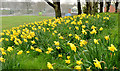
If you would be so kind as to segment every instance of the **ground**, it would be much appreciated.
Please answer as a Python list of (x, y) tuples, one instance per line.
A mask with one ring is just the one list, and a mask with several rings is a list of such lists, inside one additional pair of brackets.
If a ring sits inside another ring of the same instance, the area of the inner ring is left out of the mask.
[(29, 23), (37, 21), (42, 21), (42, 20), (51, 18), (53, 17), (40, 16), (4, 16), (6, 17), (1, 17), (2, 19), (2, 28), (3, 30), (10, 29), (13, 27), (18, 27), (19, 25), (23, 25), (25, 23)]

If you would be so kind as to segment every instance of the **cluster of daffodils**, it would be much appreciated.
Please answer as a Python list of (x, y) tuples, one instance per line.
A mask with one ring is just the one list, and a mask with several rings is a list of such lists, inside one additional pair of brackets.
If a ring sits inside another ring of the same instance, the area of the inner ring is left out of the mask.
[(81, 70), (81, 66), (79, 66), (83, 64), (84, 63), (80, 61), (82, 60), (77, 60), (76, 63), (77, 64), (74, 68), (74, 69)]
[(54, 50), (53, 49), (48, 47), (48, 51), (46, 51), (46, 54), (52, 53), (50, 52)]
[[(92, 66), (88, 64), (87, 63), (86, 69), (90, 69), (91, 67), (95, 67), (99, 69), (102, 69), (102, 67), (100, 63), (100, 61), (104, 61), (99, 58), (98, 58), (93, 55), (97, 53), (95, 53), (92, 55), (93, 52), (96, 52), (95, 48), (102, 50), (103, 52), (107, 52), (105, 51), (108, 50), (114, 53), (118, 50), (117, 49), (113, 43), (109, 42), (110, 40), (110, 35), (106, 33), (106, 35), (102, 35), (104, 39), (98, 37), (102, 32), (104, 27), (107, 27), (104, 25), (107, 25), (106, 22), (109, 23), (110, 18), (111, 19), (109, 15), (104, 16), (104, 17), (98, 14), (99, 15), (90, 15), (83, 14), (79, 15), (71, 16), (66, 16), (62, 18), (56, 18), (40, 21), (32, 23), (24, 24), (26, 25), (21, 25), (18, 27), (13, 27), (12, 29), (8, 30), (3, 30), (2, 34), (1, 32), (0, 35), (0, 44), (2, 41), (2, 48), (0, 48), (0, 52), (1, 52), (3, 56), (0, 57), (0, 61), (4, 63), (5, 63), (6, 60), (10, 60), (7, 57), (7, 55), (11, 53), (12, 54), (12, 51), (17, 50), (16, 53), (13, 53), (14, 54), (19, 56), (23, 54), (23, 53), (30, 54), (35, 52), (36, 53), (44, 53), (48, 55), (51, 55), (57, 59), (60, 59), (65, 61), (63, 62), (67, 65), (72, 64), (73, 60), (77, 62), (75, 63), (77, 64), (73, 64), (73, 67), (70, 67), (78, 70), (82, 69), (84, 64), (82, 63), (86, 63), (86, 59), (87, 60), (91, 61)], [(47, 62), (47, 67), (50, 69), (54, 69), (53, 66), (54, 65), (49, 62)], [(91, 53), (91, 57), (90, 59), (87, 59), (87, 57), (90, 57), (88, 54)], [(104, 46), (100, 45), (102, 44), (106, 44)], [(101, 57), (105, 54), (103, 54), (99, 57)], [(100, 49), (103, 47), (104, 47), (104, 49)], [(92, 59), (97, 58), (94, 60)], [(67, 56), (67, 60), (66, 58)]]
[(67, 60), (65, 60), (65, 63), (70, 64), (70, 56), (67, 56)]

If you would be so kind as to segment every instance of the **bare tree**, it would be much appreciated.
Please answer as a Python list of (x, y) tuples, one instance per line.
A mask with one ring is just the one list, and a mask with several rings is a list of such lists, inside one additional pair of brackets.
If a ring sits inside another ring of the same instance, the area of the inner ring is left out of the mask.
[(78, 6), (78, 15), (82, 13), (80, 0), (77, 0)]
[(103, 0), (100, 0), (100, 13), (104, 12), (103, 11)]
[(86, 14), (92, 14), (92, 2), (90, 0), (86, 0), (86, 4), (85, 11)]
[(118, 0), (116, 0), (115, 7), (115, 13), (117, 13), (117, 12), (118, 8), (117, 10), (118, 6)]
[(88, 0), (86, 0), (86, 7), (87, 13), (86, 11), (87, 15), (89, 11), (89, 4)]
[(88, 4), (89, 8), (88, 7), (89, 10), (88, 11), (91, 15), (92, 13), (92, 2), (89, 2), (89, 6)]
[(105, 7), (107, 8), (106, 12), (109, 12), (111, 1), (112, 0), (110, 0), (106, 2), (107, 6)]
[(93, 0), (93, 14), (98, 13), (98, 0)]
[(60, 4), (60, 0), (55, 0), (57, 1), (53, 0), (53, 3), (49, 2), (51, 1), (45, 0), (53, 9), (54, 7), (56, 18), (59, 17), (61, 17), (61, 9)]

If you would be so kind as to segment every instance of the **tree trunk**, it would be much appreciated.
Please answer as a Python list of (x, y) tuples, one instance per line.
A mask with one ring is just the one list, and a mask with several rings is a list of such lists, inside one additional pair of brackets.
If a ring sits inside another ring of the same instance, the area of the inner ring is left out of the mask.
[(87, 12), (86, 11), (87, 15), (89, 11), (88, 12), (89, 8), (89, 2), (86, 2)]
[(92, 2), (89, 2), (89, 13), (92, 14)]
[(116, 0), (115, 7), (115, 13), (117, 13), (117, 12), (118, 8), (117, 10), (118, 6), (118, 0)]
[(61, 0), (53, 1), (53, 3), (52, 3), (47, 0), (45, 0), (50, 6), (54, 8), (55, 12), (56, 18), (58, 18), (62, 17), (61, 14), (60, 1)]
[(78, 4), (78, 14), (79, 16), (82, 12), (81, 9), (81, 5), (80, 0), (77, 0)]
[(109, 2), (105, 2), (107, 3), (107, 7), (105, 8), (107, 8), (106, 12), (109, 12), (110, 6), (111, 1)]
[(95, 0), (93, 0), (93, 13), (95, 16), (95, 13), (98, 13), (98, 0), (96, 3)]
[(103, 11), (103, 0), (101, 0), (100, 5), (100, 13), (104, 12)]
[(60, 2), (54, 2), (55, 6), (54, 10), (55, 8), (55, 12), (56, 18), (60, 18), (61, 17), (61, 13)]

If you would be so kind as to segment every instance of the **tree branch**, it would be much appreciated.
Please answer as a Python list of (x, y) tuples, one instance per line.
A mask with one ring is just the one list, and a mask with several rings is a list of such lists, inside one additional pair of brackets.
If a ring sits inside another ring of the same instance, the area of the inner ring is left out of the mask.
[(55, 5), (50, 2), (51, 1), (45, 0), (51, 7), (55, 8)]

